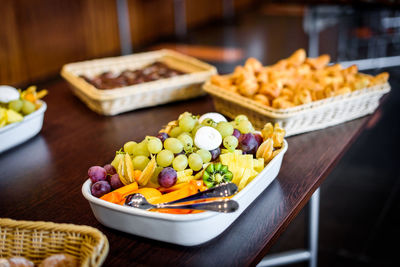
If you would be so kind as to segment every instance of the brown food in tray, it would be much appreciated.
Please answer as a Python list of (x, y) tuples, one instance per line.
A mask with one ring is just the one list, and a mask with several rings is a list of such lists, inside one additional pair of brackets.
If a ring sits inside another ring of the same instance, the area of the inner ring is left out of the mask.
[(316, 58), (307, 58), (306, 53), (304, 49), (299, 49), (288, 58), (279, 61), (275, 64), (271, 66), (263, 66), (256, 58), (250, 58), (246, 61), (244, 66), (237, 66), (232, 74), (224, 76), (217, 75), (211, 76), (211, 83), (226, 90), (237, 93), (250, 98), (264, 105), (279, 109), (284, 109), (343, 94), (380, 84), (386, 83), (389, 77), (388, 73), (384, 72), (375, 76), (359, 73), (356, 64), (344, 69), (340, 64), (328, 65), (330, 59), (330, 55), (322, 55)]
[(113, 73), (109, 71), (98, 75), (92, 78), (83, 75), (79, 76), (84, 79), (89, 83), (99, 89), (111, 89), (143, 83), (176, 76), (186, 74), (179, 70), (174, 69), (170, 67), (166, 64), (162, 62), (155, 62), (143, 68), (134, 70), (125, 70), (118, 74)]
[[(70, 255), (66, 254), (56, 254), (49, 256), (42, 261), (39, 266), (40, 267), (78, 267), (78, 262), (75, 258)], [(35, 265), (33, 262), (23, 257), (18, 256), (16, 257), (12, 257), (8, 259), (2, 258), (0, 258), (0, 267), (34, 267)]]

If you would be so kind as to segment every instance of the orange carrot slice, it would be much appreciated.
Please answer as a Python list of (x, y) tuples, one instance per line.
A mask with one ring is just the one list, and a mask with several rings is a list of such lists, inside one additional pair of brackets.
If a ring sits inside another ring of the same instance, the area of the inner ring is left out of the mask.
[(121, 202), (123, 198), (121, 194), (118, 192), (113, 191), (113, 192), (108, 193), (102, 196), (100, 199), (113, 203), (117, 203)]
[(167, 193), (175, 191), (183, 188), (189, 184), (190, 183), (186, 182), (184, 183), (176, 184), (168, 188), (162, 187), (160, 187), (158, 188), (160, 192), (165, 193)]
[(157, 199), (158, 198), (162, 195), (160, 191), (154, 188), (150, 188), (144, 187), (146, 188), (142, 188), (130, 193), (139, 193), (143, 195), (147, 200), (148, 202), (153, 203), (153, 199)]
[(135, 182), (132, 183), (127, 185), (126, 185), (117, 189), (111, 192), (117, 192), (121, 194), (123, 196), (132, 192), (138, 190), (138, 184)]
[(192, 213), (192, 210), (184, 209), (158, 209), (154, 210), (154, 211), (162, 213), (177, 214), (187, 214)]
[(188, 183), (188, 184), (180, 189), (177, 190), (163, 195), (157, 198), (153, 199), (153, 203), (151, 204), (156, 204), (169, 202), (183, 198), (196, 193), (197, 191), (196, 187), (192, 184)]

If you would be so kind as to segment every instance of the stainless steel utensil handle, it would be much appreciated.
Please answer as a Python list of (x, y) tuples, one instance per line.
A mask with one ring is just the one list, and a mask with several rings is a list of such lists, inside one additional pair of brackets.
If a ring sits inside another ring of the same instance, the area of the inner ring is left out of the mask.
[(191, 204), (175, 205), (166, 205), (162, 204), (156, 205), (155, 204), (156, 208), (163, 209), (185, 209), (204, 210), (220, 212), (228, 213), (236, 211), (239, 207), (239, 204), (234, 200), (229, 199), (229, 200), (205, 202)]
[(222, 197), (226, 197), (230, 196), (234, 194), (238, 191), (238, 187), (233, 183), (226, 183), (228, 184), (223, 184), (219, 186), (212, 188), (206, 190), (187, 197), (173, 201), (165, 203), (162, 204), (167, 205), (185, 202), (203, 199), (212, 198)]

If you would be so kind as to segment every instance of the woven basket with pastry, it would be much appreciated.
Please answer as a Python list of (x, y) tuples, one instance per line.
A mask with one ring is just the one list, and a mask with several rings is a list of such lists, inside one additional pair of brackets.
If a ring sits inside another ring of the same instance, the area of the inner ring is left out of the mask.
[(31, 267), (35, 266), (44, 267), (64, 266), (73, 267), (97, 267), (102, 265), (109, 251), (109, 244), (106, 236), (96, 229), (91, 227), (82, 225), (66, 224), (38, 221), (30, 221), (14, 220), (7, 218), (0, 218), (0, 266), (6, 266)]
[(380, 97), (391, 90), (388, 82), (389, 74), (384, 72), (375, 76), (359, 73), (356, 64), (345, 69), (339, 64), (330, 64), (330, 55), (322, 55), (316, 58), (307, 58), (304, 49), (299, 49), (288, 58), (279, 61), (275, 64), (270, 66), (263, 66), (256, 58), (250, 58), (246, 61), (244, 66), (237, 66), (232, 74), (226, 75), (214, 75), (203, 86), (204, 90), (212, 95), (216, 109), (220, 112), (230, 117), (234, 117), (240, 114), (245, 114), (256, 126), (261, 128), (267, 122), (279, 122), (285, 129), (288, 136), (324, 128), (370, 114), (378, 107)]

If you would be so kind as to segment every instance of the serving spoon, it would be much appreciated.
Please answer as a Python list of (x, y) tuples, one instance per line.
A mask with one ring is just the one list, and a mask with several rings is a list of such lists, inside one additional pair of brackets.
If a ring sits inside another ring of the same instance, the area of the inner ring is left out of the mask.
[(233, 212), (237, 210), (239, 206), (237, 202), (233, 200), (227, 199), (212, 201), (196, 203), (186, 204), (178, 204), (180, 203), (197, 200), (204, 199), (230, 196), (236, 193), (238, 189), (236, 185), (232, 183), (227, 183), (198, 193), (187, 197), (170, 202), (158, 204), (150, 204), (147, 200), (143, 195), (139, 193), (135, 193), (127, 196), (125, 203), (125, 205), (136, 208), (143, 209), (162, 209), (166, 208), (175, 209), (186, 209), (207, 210), (221, 212)]

